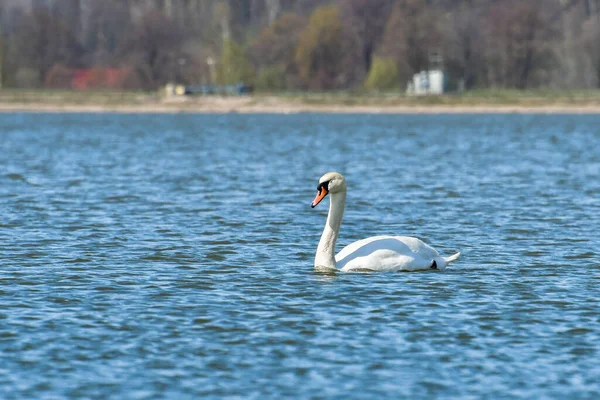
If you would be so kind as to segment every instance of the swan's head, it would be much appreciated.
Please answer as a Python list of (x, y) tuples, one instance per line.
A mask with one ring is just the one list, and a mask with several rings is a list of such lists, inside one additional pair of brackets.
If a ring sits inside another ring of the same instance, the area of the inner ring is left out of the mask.
[(316, 196), (311, 205), (312, 208), (319, 204), (329, 193), (333, 194), (346, 191), (346, 184), (344, 176), (336, 172), (328, 172), (319, 179), (319, 183), (317, 189), (318, 191)]

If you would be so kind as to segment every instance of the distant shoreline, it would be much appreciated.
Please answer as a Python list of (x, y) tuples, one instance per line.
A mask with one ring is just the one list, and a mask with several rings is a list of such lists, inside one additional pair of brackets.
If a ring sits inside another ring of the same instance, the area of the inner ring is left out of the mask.
[(190, 107), (179, 107), (155, 105), (127, 105), (119, 106), (85, 105), (12, 104), (0, 104), (0, 113), (110, 113), (133, 114), (176, 114), (180, 113), (195, 114), (225, 114), (229, 113), (250, 114), (290, 114), (313, 113), (348, 114), (600, 114), (600, 106), (584, 107), (560, 106), (407, 106), (388, 106), (384, 107), (372, 106), (334, 106), (330, 105), (314, 106), (291, 105), (287, 104), (275, 106)]
[(442, 96), (438, 98), (427, 98), (392, 96), (328, 95), (268, 95), (229, 97), (181, 97), (163, 98), (154, 93), (132, 92), (62, 92), (24, 91), (4, 92), (0, 91), (0, 113), (22, 112), (33, 113), (144, 113), (148, 114), (207, 113), (276, 114), (323, 113), (348, 114), (352, 113), (377, 114), (482, 114), (486, 113), (503, 114), (600, 114), (600, 96), (526, 97), (492, 97), (486, 96), (460, 97)]

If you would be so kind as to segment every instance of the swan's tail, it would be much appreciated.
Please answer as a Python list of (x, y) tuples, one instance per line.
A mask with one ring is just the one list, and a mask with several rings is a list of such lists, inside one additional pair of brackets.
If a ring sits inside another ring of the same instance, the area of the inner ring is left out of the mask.
[(457, 253), (449, 257), (443, 257), (444, 260), (447, 264), (458, 259), (462, 253), (458, 252)]
[(444, 270), (450, 262), (454, 261), (459, 258), (459, 257), (461, 253), (460, 252), (448, 257), (437, 257), (434, 259), (434, 263), (435, 267), (432, 266), (433, 270), (434, 269)]

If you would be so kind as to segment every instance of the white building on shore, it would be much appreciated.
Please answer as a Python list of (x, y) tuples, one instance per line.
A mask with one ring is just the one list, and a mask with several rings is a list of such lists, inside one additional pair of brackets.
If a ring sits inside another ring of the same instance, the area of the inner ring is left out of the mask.
[(412, 95), (439, 95), (444, 93), (444, 74), (442, 70), (434, 70), (422, 71), (419, 73), (413, 75), (412, 81), (409, 81), (407, 89), (407, 94)]

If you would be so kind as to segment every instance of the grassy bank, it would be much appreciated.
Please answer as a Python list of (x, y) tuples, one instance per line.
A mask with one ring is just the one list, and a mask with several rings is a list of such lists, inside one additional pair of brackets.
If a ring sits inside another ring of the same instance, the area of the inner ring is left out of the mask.
[(161, 99), (156, 92), (99, 90), (91, 91), (63, 90), (37, 89), (2, 89), (0, 92), (0, 103), (9, 104), (57, 104), (110, 105), (130, 104), (131, 105), (142, 105), (151, 102), (157, 102)]
[(549, 90), (532, 90), (528, 91), (506, 90), (476, 90), (462, 93), (450, 94), (438, 96), (407, 96), (401, 93), (354, 93), (350, 92), (330, 93), (283, 93), (275, 95), (289, 101), (314, 104), (361, 106), (367, 105), (372, 106), (491, 106), (499, 105), (504, 106), (542, 106), (565, 105), (600, 106), (600, 90), (561, 91)]
[(149, 112), (297, 112), (307, 111), (318, 112), (410, 112), (415, 109), (419, 112), (454, 111), (461, 112), (478, 111), (511, 111), (545, 109), (547, 113), (562, 109), (567, 112), (581, 109), (587, 112), (600, 112), (600, 90), (578, 91), (523, 91), (503, 90), (499, 91), (483, 90), (437, 96), (409, 96), (399, 93), (378, 93), (338, 92), (318, 93), (310, 92), (258, 93), (251, 96), (229, 97), (202, 96), (196, 97), (166, 97), (160, 92), (124, 91), (78, 91), (56, 90), (27, 90), (5, 89), (0, 91), (0, 109), (4, 111), (104, 111)]

